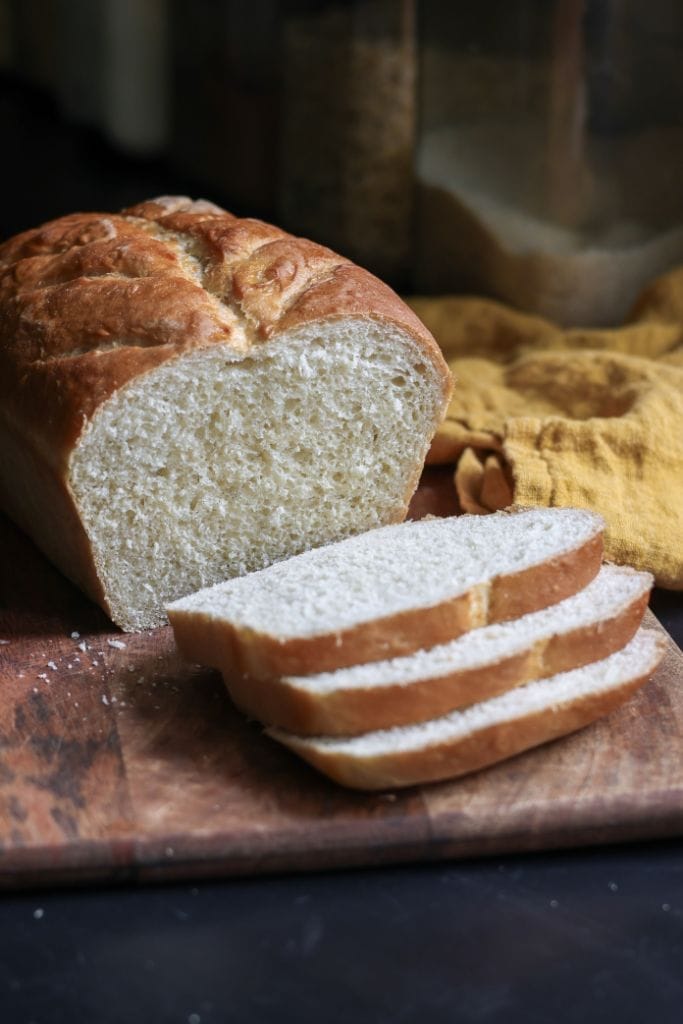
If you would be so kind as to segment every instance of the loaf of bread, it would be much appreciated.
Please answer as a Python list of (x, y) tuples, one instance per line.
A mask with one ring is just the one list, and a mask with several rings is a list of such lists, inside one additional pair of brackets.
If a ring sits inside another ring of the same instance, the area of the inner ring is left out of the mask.
[(375, 790), (420, 784), (455, 777), (484, 768), (526, 750), (572, 732), (615, 710), (652, 676), (664, 653), (666, 642), (662, 635), (643, 627), (625, 647), (601, 661), (528, 684), (441, 717), (424, 722), (350, 737), (303, 737), (278, 729), (269, 730), (270, 735), (334, 780), (352, 788)]
[(415, 521), (385, 527), (307, 552), (256, 573), (222, 583), (172, 603), (167, 609), (179, 651), (190, 661), (211, 665), (233, 674), (244, 673), (256, 679), (326, 671), (407, 654), (448, 641), (473, 628), (512, 619), (557, 602), (577, 592), (597, 574), (601, 563), (604, 520), (587, 510), (533, 508), (482, 516), (470, 515)]
[(512, 620), (475, 629), (448, 643), (389, 660), (358, 664), (331, 672), (257, 680), (224, 667), (225, 682), (234, 703), (254, 719), (303, 735), (349, 735), (419, 722), (492, 697), (533, 680), (573, 669), (607, 657), (625, 645), (633, 636), (642, 622), (653, 580), (649, 574), (607, 564), (584, 589), (558, 603)]
[(368, 273), (326, 249), (256, 220), (238, 219), (208, 202), (165, 196), (114, 214), (74, 214), (17, 236), (0, 247), (0, 505), (64, 573), (82, 587), (126, 631), (161, 625), (167, 602), (218, 581), (252, 571), (306, 549), (404, 518), (432, 437), (445, 409), (451, 386), (446, 365), (431, 335), (392, 291)]

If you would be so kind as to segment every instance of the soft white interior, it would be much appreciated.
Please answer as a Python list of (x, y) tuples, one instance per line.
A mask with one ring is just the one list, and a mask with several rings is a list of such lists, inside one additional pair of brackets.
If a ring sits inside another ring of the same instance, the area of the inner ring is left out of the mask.
[(361, 622), (411, 608), (432, 606), (498, 574), (511, 573), (582, 545), (603, 527), (602, 519), (584, 510), (536, 509), (514, 515), (464, 516), (442, 519), (430, 519), (391, 526), (308, 552), (258, 573), (219, 585), (177, 603), (175, 607), (186, 612), (196, 612), (278, 636), (309, 636), (347, 628)]
[(345, 320), (310, 326), (257, 348), (245, 359), (223, 345), (195, 351), (174, 360), (126, 385), (99, 410), (78, 444), (71, 461), (71, 483), (116, 620), (129, 629), (165, 622), (164, 605), (173, 599), (232, 576), (247, 573), (302, 550), (398, 519), (404, 510), (407, 488), (419, 471), (440, 412), (444, 386), (420, 346), (399, 330), (369, 320)]
[[(530, 683), (494, 698), (419, 724), (370, 732), (349, 738), (318, 737), (309, 739), (296, 737), (297, 745), (315, 748), (330, 754), (341, 754), (362, 758), (404, 751), (413, 751), (465, 737), (499, 723), (517, 720), (535, 712), (560, 706), (590, 694), (604, 693), (651, 671), (659, 658), (658, 636), (653, 630), (641, 629), (626, 647), (605, 659), (582, 668)], [(274, 728), (271, 733), (274, 737), (291, 735)]]
[(501, 659), (531, 648), (538, 641), (608, 620), (633, 601), (647, 592), (652, 585), (652, 577), (646, 573), (639, 573), (627, 568), (605, 565), (591, 583), (577, 594), (555, 605), (512, 621), (476, 629), (451, 642), (406, 656), (302, 677), (288, 677), (285, 681), (288, 686), (304, 691), (318, 694), (395, 685), (405, 685), (495, 663)]

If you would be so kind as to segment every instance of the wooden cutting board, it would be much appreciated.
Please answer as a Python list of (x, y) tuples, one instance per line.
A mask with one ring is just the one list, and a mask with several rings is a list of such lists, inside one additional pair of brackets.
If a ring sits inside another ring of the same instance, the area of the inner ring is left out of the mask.
[(0, 801), (0, 883), (4, 886), (104, 879), (191, 877), (324, 868), (477, 855), (683, 834), (683, 657), (673, 643), (654, 680), (619, 712), (581, 732), (459, 781), (370, 796), (343, 790), (276, 745), (233, 709), (217, 674), (182, 664), (175, 653), (169, 628), (127, 637), (114, 630), (103, 614), (75, 590), (7, 520), (0, 518)]

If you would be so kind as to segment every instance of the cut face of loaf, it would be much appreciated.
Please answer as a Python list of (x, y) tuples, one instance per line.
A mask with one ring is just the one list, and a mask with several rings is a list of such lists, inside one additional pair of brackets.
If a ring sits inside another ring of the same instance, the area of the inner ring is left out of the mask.
[(446, 365), (431, 335), (391, 290), (369, 274), (326, 249), (256, 220), (239, 219), (207, 202), (167, 196), (115, 214), (73, 214), (21, 235), (0, 246), (0, 504), (66, 574), (84, 589), (127, 631), (165, 623), (164, 605), (175, 598), (324, 543), (404, 518), (431, 440), (447, 404), (451, 384)]
[(263, 723), (303, 735), (351, 735), (434, 718), (463, 705), (477, 703), (531, 681), (603, 659), (627, 644), (640, 626), (653, 582), (651, 575), (607, 564), (585, 589), (559, 603), (516, 620), (475, 629), (449, 643), (392, 660), (366, 663), (325, 673), (260, 680), (226, 671), (225, 680), (231, 697), (240, 709)]
[(660, 634), (642, 628), (626, 647), (603, 660), (575, 670), (530, 683), (492, 699), (420, 724), (367, 733), (351, 738), (318, 737), (307, 738), (277, 729), (268, 730), (270, 736), (281, 742), (333, 780), (355, 789), (376, 790), (420, 784), (455, 777), (481, 769), (528, 749), (577, 730), (618, 707), (653, 674), (664, 653), (665, 641)]
[(383, 528), (302, 554), (256, 573), (205, 590), (169, 605), (168, 612), (179, 650), (188, 660), (259, 678), (310, 674), (406, 654), (450, 640), (473, 628), (514, 618), (557, 602), (577, 592), (599, 572), (602, 552), (603, 519), (588, 511), (570, 509), (532, 509), (486, 516), (466, 516), (410, 522)]
[(188, 354), (130, 383), (98, 412), (70, 457), (70, 482), (114, 619), (128, 627), (163, 622), (163, 603), (229, 576), (242, 575), (318, 544), (403, 518), (439, 411), (441, 386), (411, 339), (377, 324), (348, 320), (293, 331), (244, 360), (220, 345)]

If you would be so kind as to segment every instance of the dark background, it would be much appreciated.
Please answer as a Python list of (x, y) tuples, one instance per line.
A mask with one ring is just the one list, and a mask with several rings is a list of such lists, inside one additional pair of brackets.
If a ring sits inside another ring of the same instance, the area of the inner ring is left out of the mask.
[[(0, 240), (50, 219), (79, 210), (113, 211), (155, 195), (184, 194), (209, 197), (205, 183), (177, 169), (167, 157), (126, 153), (114, 145), (96, 128), (67, 121), (51, 93), (25, 82), (17, 73), (0, 72), (0, 136), (2, 151), (1, 176), (3, 200), (0, 204)], [(209, 196), (217, 203), (235, 207), (232, 197), (213, 187)]]
[(683, 993), (683, 866), (680, 843), (503, 859), (493, 861), (141, 889), (40, 892), (5, 897), (0, 914), (0, 1000), (3, 1020), (14, 1022), (208, 1024), (227, 1022), (366, 1024), (486, 1022), (532, 1024), (617, 1021), (621, 1024), (678, 1024)]

